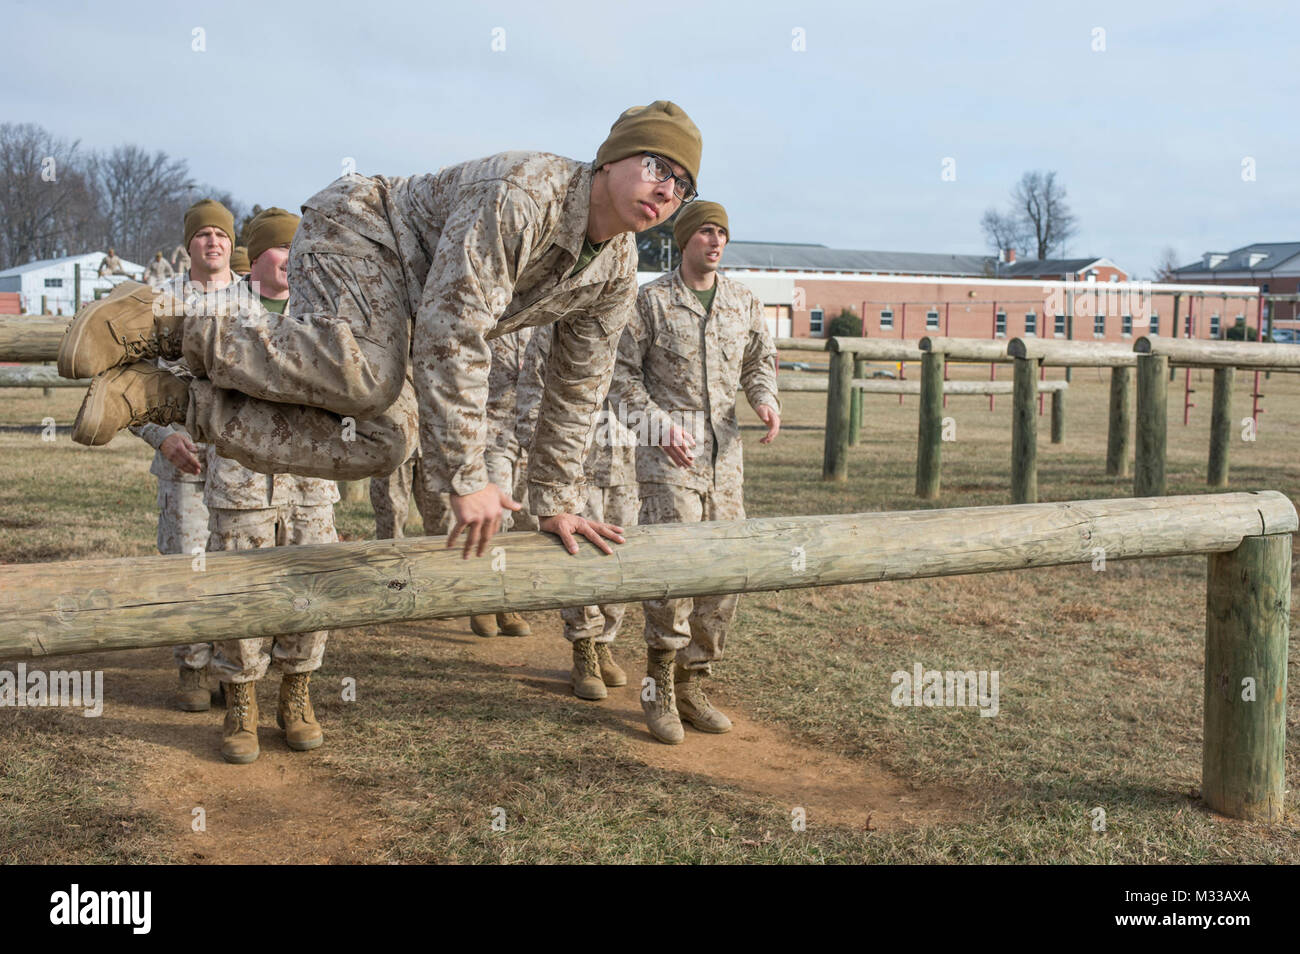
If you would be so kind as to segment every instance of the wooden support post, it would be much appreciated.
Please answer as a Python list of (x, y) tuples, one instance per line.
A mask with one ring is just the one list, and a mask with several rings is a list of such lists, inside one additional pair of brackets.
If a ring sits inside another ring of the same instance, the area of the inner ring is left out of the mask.
[[(854, 446), (858, 443), (863, 420), (863, 393), (857, 389), (853, 389), (851, 393), (850, 418), (848, 440), (849, 446)], [(867, 365), (866, 358), (855, 354), (853, 360), (853, 378), (857, 379), (865, 377)]]
[(1065, 427), (1065, 390), (1054, 390), (1051, 397), (1051, 444), (1063, 444)]
[(1109, 415), (1107, 445), (1106, 472), (1107, 476), (1130, 477), (1130, 431), (1132, 424), (1131, 373), (1129, 367), (1117, 366), (1111, 369)]
[(81, 266), (79, 263), (74, 265), (74, 290), (73, 305), (71, 314), (74, 316), (80, 307), (81, 301)]
[(1037, 439), (1035, 404), (1037, 393), (1036, 377), (1039, 363), (1036, 359), (1016, 358), (1014, 364), (1012, 459), (1012, 503), (1037, 503), (1036, 447)]
[(1287, 657), (1290, 609), (1292, 534), (1277, 533), (1244, 538), (1236, 550), (1211, 555), (1208, 559), (1202, 796), (1210, 809), (1232, 817), (1267, 823), (1282, 821), (1284, 797)]
[(1228, 486), (1229, 456), (1232, 429), (1231, 410), (1231, 397), (1235, 374), (1235, 369), (1231, 367), (1214, 368), (1211, 425), (1207, 485), (1213, 488), (1224, 488)]
[(1167, 359), (1162, 355), (1141, 354), (1138, 359), (1136, 381), (1136, 458), (1134, 480), (1134, 497), (1164, 496), (1167, 491), (1165, 470), (1166, 460), (1167, 396)]
[(832, 340), (827, 397), (824, 445), (823, 480), (842, 482), (847, 480), (848, 434), (851, 414), (853, 353), (836, 349)]
[(940, 489), (941, 455), (945, 357), (941, 354), (926, 352), (921, 360), (920, 403), (918, 430), (915, 492), (918, 497), (928, 500), (938, 499)]

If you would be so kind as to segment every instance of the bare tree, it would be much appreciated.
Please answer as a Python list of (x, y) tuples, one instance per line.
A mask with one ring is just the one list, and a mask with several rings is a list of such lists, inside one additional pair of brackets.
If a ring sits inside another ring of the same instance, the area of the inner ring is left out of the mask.
[(1156, 267), (1156, 281), (1163, 283), (1177, 280), (1176, 270), (1179, 268), (1177, 252), (1172, 246), (1166, 246), (1161, 252)]
[(154, 251), (161, 250), (176, 238), (186, 198), (194, 190), (185, 160), (169, 158), (162, 150), (151, 154), (134, 145), (117, 146), (106, 155), (96, 157), (92, 166), (103, 218), (102, 244), (114, 246), (120, 255), (138, 262), (147, 261)]
[(1068, 240), (1077, 233), (1076, 221), (1067, 204), (1065, 187), (1056, 182), (1056, 172), (1029, 171), (1024, 174), (1012, 193), (1012, 202), (1022, 222), (1030, 233), (1037, 250), (1037, 258), (1041, 260), (1051, 257), (1052, 253), (1063, 249)]
[(0, 124), (0, 269), (30, 261), (67, 254), (69, 249), (83, 246), (95, 234), (97, 213), (93, 190), (88, 182), (83, 160), (78, 151), (78, 143), (58, 139), (36, 124)]
[(1062, 251), (1067, 243), (1077, 232), (1076, 220), (1066, 201), (1066, 190), (1057, 180), (1055, 171), (1030, 171), (1024, 173), (1012, 191), (1010, 207), (1006, 213), (999, 213), (994, 209), (987, 209), (981, 221), (981, 227), (990, 244), (997, 249), (1014, 248), (1034, 253), (1037, 259), (1042, 260)]

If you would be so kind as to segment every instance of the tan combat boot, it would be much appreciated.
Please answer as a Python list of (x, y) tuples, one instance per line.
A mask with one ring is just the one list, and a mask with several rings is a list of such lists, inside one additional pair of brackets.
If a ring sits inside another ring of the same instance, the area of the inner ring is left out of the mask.
[(572, 644), (573, 656), (573, 668), (571, 674), (571, 686), (575, 695), (583, 699), (595, 701), (606, 699), (607, 691), (601, 677), (597, 653), (593, 637), (574, 639)]
[(470, 619), (471, 630), (477, 635), (481, 637), (492, 637), (498, 635), (497, 618), (495, 614), (481, 614), (471, 616)]
[(307, 751), (320, 746), (323, 741), (323, 733), (316, 719), (308, 691), (310, 677), (308, 673), (285, 674), (281, 681), (276, 721), (278, 726), (285, 730), (286, 744), (295, 751)]
[(611, 645), (608, 641), (596, 643), (598, 663), (601, 677), (605, 686), (612, 687), (620, 687), (627, 684), (627, 674), (615, 661), (612, 656)]
[(531, 635), (531, 628), (519, 613), (512, 612), (496, 613), (496, 622), (500, 635), (515, 637), (521, 637)]
[(257, 731), (259, 717), (255, 682), (226, 683), (224, 687), (227, 703), (227, 710), (223, 727), (222, 756), (228, 763), (245, 764), (255, 761), (259, 754)]
[(673, 672), (675, 650), (670, 649), (662, 650), (647, 648), (647, 676), (651, 681), (648, 685), (644, 685), (641, 691), (641, 704), (646, 716), (647, 726), (656, 739), (667, 744), (678, 744), (684, 741), (684, 733), (675, 703)]
[(138, 362), (125, 367), (114, 368), (93, 379), (73, 425), (72, 438), (75, 442), (90, 446), (106, 445), (118, 432), (126, 427), (150, 422), (160, 424), (184, 423), (189, 402), (189, 387), (186, 381), (147, 362)]
[(699, 731), (718, 734), (725, 733), (731, 730), (733, 724), (725, 715), (711, 705), (704, 693), (702, 686), (704, 675), (701, 670), (688, 670), (676, 665), (674, 676), (676, 687), (678, 710), (681, 718), (689, 722)]
[(79, 310), (60, 343), (57, 359), (58, 374), (67, 378), (90, 378), (117, 366), (161, 356), (170, 359), (180, 359), (184, 316), (183, 305), (168, 293), (163, 293), (138, 282), (128, 281), (119, 284), (103, 299), (89, 303)]
[(181, 711), (192, 712), (210, 711), (211, 703), (211, 694), (204, 681), (206, 670), (181, 666), (179, 670), (179, 684), (175, 694), (176, 705)]

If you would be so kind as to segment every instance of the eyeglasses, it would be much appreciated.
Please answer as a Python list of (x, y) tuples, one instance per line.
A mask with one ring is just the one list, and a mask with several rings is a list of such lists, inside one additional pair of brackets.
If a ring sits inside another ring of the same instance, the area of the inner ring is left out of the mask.
[(689, 203), (699, 196), (688, 177), (675, 175), (668, 161), (652, 153), (644, 153), (643, 166), (645, 173), (656, 181), (663, 182), (673, 179), (673, 191), (677, 198), (684, 204)]

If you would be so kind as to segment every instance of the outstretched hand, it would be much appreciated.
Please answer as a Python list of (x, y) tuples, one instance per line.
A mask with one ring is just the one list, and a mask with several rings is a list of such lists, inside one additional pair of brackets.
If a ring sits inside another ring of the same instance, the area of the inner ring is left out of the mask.
[(450, 494), (450, 504), (455, 521), (446, 543), (447, 548), (453, 547), (461, 532), (466, 532), (462, 557), (467, 560), (473, 550), (479, 557), (486, 553), (489, 541), (500, 529), (504, 510), (519, 511), (522, 506), (494, 484), (489, 483), (484, 489), (463, 496)]
[(188, 435), (178, 431), (171, 434), (161, 442), (158, 448), (162, 455), (180, 471), (194, 475), (200, 474), (201, 463), (197, 455), (197, 448)]

